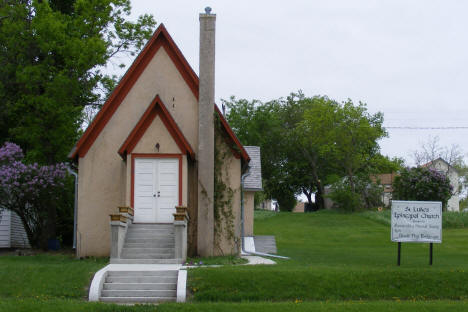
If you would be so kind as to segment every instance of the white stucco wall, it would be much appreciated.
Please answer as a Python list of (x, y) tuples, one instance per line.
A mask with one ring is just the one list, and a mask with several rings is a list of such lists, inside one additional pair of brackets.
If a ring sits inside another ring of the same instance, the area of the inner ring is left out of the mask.
[[(108, 256), (110, 251), (110, 237), (109, 214), (116, 213), (119, 206), (129, 203), (128, 192), (128, 167), (131, 163), (125, 163), (117, 152), (123, 143), (154, 98), (157, 93), (192, 147), (197, 146), (198, 142), (198, 111), (197, 100), (177, 68), (164, 48), (160, 48), (148, 64), (84, 157), (79, 158), (78, 224), (77, 233), (77, 256)], [(150, 132), (162, 124), (157, 117), (155, 123), (151, 125), (148, 135), (143, 137), (144, 142), (136, 146), (136, 151), (148, 151), (142, 148), (147, 137), (154, 152), (155, 134)], [(161, 144), (160, 153), (172, 150), (173, 144), (171, 139), (159, 136), (157, 141)], [(186, 161), (184, 157), (184, 164), (186, 169)]]

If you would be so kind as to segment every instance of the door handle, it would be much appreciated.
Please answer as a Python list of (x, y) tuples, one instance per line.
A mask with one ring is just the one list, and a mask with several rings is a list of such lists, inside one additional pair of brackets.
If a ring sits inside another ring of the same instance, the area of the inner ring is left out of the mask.
[(158, 197), (160, 197), (160, 191), (158, 191), (157, 194)]

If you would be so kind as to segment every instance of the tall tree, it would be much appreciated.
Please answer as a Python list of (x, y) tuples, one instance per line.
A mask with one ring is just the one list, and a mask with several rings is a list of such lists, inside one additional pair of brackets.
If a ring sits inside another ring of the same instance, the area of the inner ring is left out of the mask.
[(282, 104), (278, 101), (272, 101), (265, 103), (256, 100), (250, 101), (243, 99), (238, 99), (232, 97), (228, 100), (223, 100), (223, 103), (228, 109), (227, 119), (241, 142), (245, 145), (253, 145), (260, 146), (261, 150), (261, 158), (263, 187), (265, 192), (268, 197), (272, 197), (288, 205), (295, 200), (295, 190), (291, 188), (286, 170), (284, 142), (285, 132), (280, 112)]
[(76, 141), (79, 134), (83, 116), (83, 110), (88, 107), (98, 108), (102, 103), (109, 90), (115, 85), (115, 77), (110, 77), (102, 72), (103, 67), (114, 57), (120, 54), (132, 54), (141, 49), (146, 40), (152, 33), (155, 23), (151, 15), (140, 16), (135, 23), (127, 20), (131, 9), (129, 0), (69, 0), (65, 1), (53, 0), (49, 1), (31, 0), (4, 0), (0, 5), (0, 142), (11, 140), (21, 145), (26, 152), (27, 160), (50, 164), (65, 160), (68, 152)]
[(311, 204), (313, 195), (318, 209), (324, 207), (325, 186), (347, 176), (352, 192), (356, 192), (355, 180), (358, 175), (365, 176), (369, 179), (369, 174), (378, 172), (384, 168), (395, 167), (395, 163), (380, 154), (378, 140), (387, 134), (382, 126), (383, 118), (382, 114), (368, 114), (365, 104), (354, 105), (351, 100), (342, 104), (323, 96), (307, 97), (299, 91), (287, 97), (264, 103), (256, 101), (237, 100), (233, 98), (225, 103), (229, 109), (228, 119), (243, 144), (260, 145), (262, 150), (262, 171), (265, 189), (271, 196), (276, 197), (286, 194), (296, 194), (303, 193)]
[(332, 132), (337, 125), (338, 112), (340, 107), (338, 103), (325, 97), (315, 97), (309, 99), (309, 107), (303, 113), (302, 117), (296, 125), (290, 135), (294, 148), (291, 152), (291, 172), (295, 178), (295, 184), (306, 196), (309, 202), (312, 203), (312, 194), (315, 194), (315, 202), (318, 209), (324, 208), (325, 185), (333, 183), (338, 174), (337, 164), (330, 156), (330, 151), (334, 146), (334, 139), (332, 136)]
[(313, 177), (316, 190), (317, 203), (319, 208), (323, 207), (324, 185), (333, 183), (345, 177), (351, 193), (359, 193), (363, 187), (357, 188), (358, 181), (362, 185), (361, 180), (368, 181), (370, 174), (380, 172), (379, 168), (392, 166), (392, 161), (381, 155), (378, 140), (386, 136), (383, 126), (383, 117), (381, 113), (372, 114), (368, 113), (366, 105), (362, 103), (356, 105), (350, 100), (341, 104), (324, 97), (316, 97), (311, 99), (314, 104), (311, 108), (305, 111), (303, 118), (296, 129), (295, 136), (300, 138), (300, 145), (304, 158), (303, 162)]

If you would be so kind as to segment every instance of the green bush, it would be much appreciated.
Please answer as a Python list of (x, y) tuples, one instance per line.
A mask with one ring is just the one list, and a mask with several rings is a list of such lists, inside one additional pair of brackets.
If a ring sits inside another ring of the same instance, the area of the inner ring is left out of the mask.
[(446, 210), (447, 203), (452, 194), (453, 189), (447, 176), (431, 168), (419, 167), (415, 168), (406, 168), (401, 171), (400, 176), (396, 176), (393, 186), (393, 199), (398, 200), (429, 201), (438, 201), (442, 202), (444, 211)]
[(333, 190), (328, 196), (334, 203), (333, 207), (338, 209), (350, 212), (360, 210), (361, 206), (361, 199), (359, 194), (352, 191), (348, 186), (343, 183), (334, 186)]
[(335, 208), (349, 212), (353, 212), (365, 209), (373, 209), (382, 206), (382, 190), (380, 186), (367, 179), (361, 178), (356, 178), (354, 182), (354, 191), (350, 184), (347, 180), (335, 183), (332, 188), (332, 192), (328, 196), (334, 203), (334, 208)]
[(289, 190), (283, 190), (282, 192), (277, 194), (276, 197), (279, 207), (280, 211), (284, 212), (293, 210), (295, 206), (297, 201), (294, 192)]

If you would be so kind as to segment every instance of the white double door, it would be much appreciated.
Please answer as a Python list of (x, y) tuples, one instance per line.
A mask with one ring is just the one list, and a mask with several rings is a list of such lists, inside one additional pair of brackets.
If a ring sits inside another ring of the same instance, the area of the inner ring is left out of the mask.
[(164, 158), (136, 158), (134, 172), (134, 222), (139, 223), (172, 223), (174, 219), (175, 207), (178, 203), (179, 193), (179, 172), (178, 159)]

